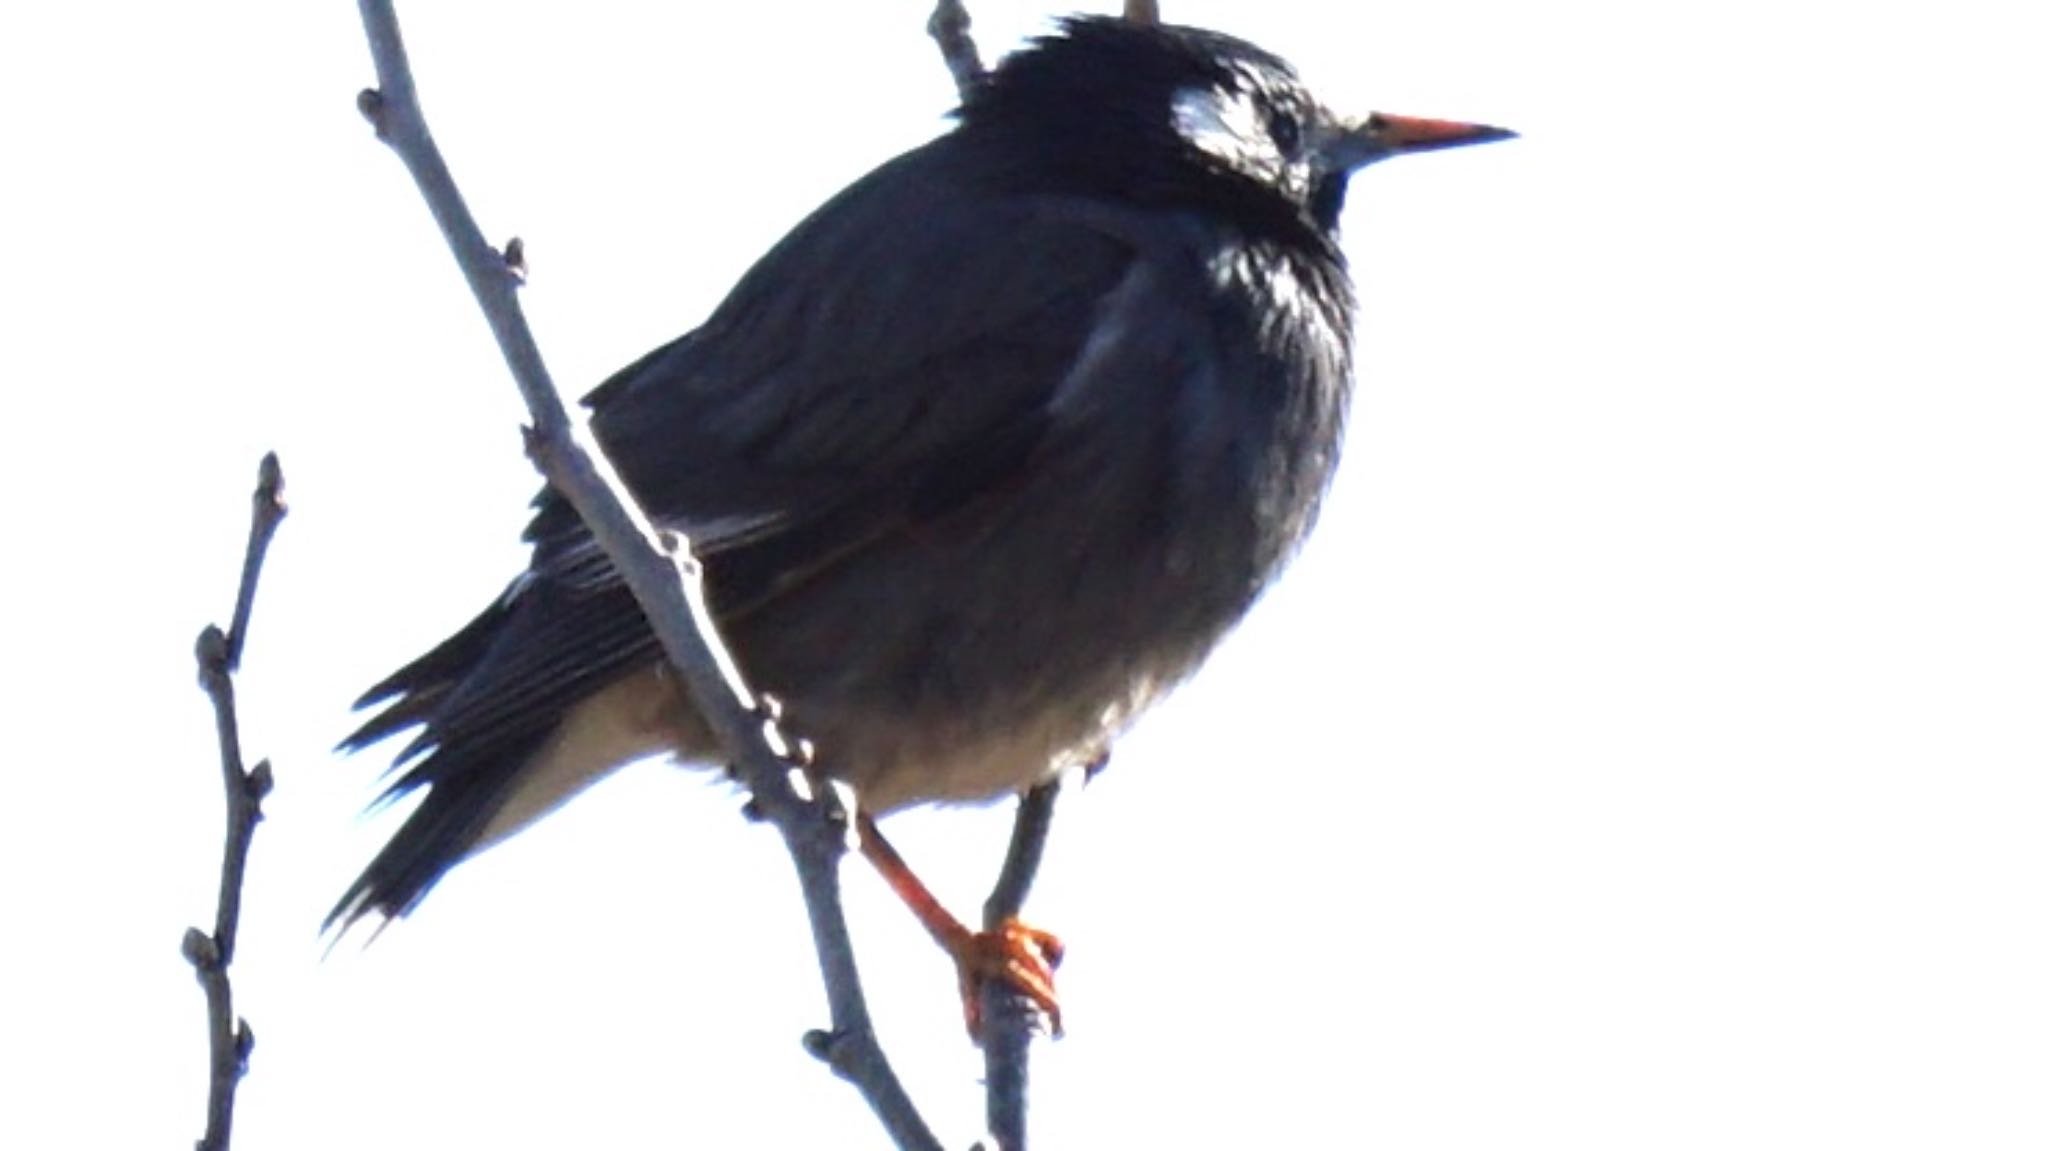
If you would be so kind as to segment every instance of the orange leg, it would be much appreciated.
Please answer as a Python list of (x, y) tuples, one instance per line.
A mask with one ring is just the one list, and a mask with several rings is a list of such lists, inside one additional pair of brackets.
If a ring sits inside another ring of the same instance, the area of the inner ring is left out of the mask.
[(958, 966), (969, 1034), (979, 1043), (982, 1025), (981, 993), (987, 981), (998, 978), (1025, 996), (1045, 1014), (1051, 1033), (1056, 1037), (1064, 1032), (1052, 973), (1063, 956), (1063, 946), (1057, 936), (1028, 926), (1014, 918), (1006, 918), (992, 931), (974, 932), (944, 908), (879, 831), (869, 815), (858, 815), (862, 853)]

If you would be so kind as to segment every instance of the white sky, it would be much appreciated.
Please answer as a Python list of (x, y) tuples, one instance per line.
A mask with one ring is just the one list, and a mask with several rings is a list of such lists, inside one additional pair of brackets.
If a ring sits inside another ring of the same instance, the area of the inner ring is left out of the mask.
[[(2018, 5), (1620, 4), (1167, 3), (1169, 18), (1233, 30), (1293, 58), (1337, 107), (1490, 120), (1523, 130), (1522, 142), (1388, 164), (1355, 184), (1346, 226), (1364, 305), (1357, 421), (1325, 528), (1286, 584), (1068, 812), (1033, 910), (1068, 938), (1069, 1039), (1038, 1051), (1035, 1121), (1043, 1146), (2036, 1148), (2048, 1143), (2048, 453), (2047, 254), (2038, 36)], [(421, 203), (352, 107), (370, 72), (352, 4), (16, 5), (1, 16), (0, 378), (9, 385), (8, 716), (0, 1146), (178, 1146), (201, 1129), (202, 1005), (176, 941), (211, 913), (220, 805), (209, 714), (191, 679), (191, 636), (227, 611), (258, 454), (281, 451), (293, 507), (268, 572), (242, 681), (246, 745), (280, 776), (255, 853), (238, 987), (258, 1037), (240, 1148), (881, 1146), (854, 1095), (799, 1051), (799, 1034), (826, 1021), (786, 860), (705, 777), (643, 766), (449, 879), (415, 919), (323, 961), (317, 921), (396, 820), (358, 818), (381, 763), (330, 757), (357, 691), (463, 620), (523, 562), (515, 537), (535, 482), (519, 451), (517, 398)], [(535, 275), (525, 299), (557, 378), (577, 391), (700, 319), (747, 262), (833, 189), (939, 128), (952, 94), (914, 4), (689, 5), (404, 4), (429, 117), (490, 235), (526, 237)], [(866, 873), (850, 872), (855, 924), (884, 1036), (916, 1095), (955, 1147), (978, 1130), (980, 1094), (945, 963)], [(962, 911), (983, 897), (1008, 825), (1000, 809), (898, 819), (897, 841)], [(985, 54), (1038, 27), (1043, 8), (976, 3)]]

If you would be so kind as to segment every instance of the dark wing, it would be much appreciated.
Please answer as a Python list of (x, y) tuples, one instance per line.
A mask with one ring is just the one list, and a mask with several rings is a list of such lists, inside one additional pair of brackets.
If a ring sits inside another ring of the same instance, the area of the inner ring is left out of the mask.
[[(754, 266), (705, 325), (619, 372), (588, 397), (594, 430), (630, 488), (657, 520), (687, 532), (706, 561), (713, 606), (729, 620), (892, 532), (956, 511), (1000, 488), (1047, 431), (1049, 399), (1082, 350), (1102, 302), (1132, 270), (1133, 245), (1064, 203), (1004, 196), (966, 182), (950, 136), (884, 165), (821, 208)], [(531, 569), (471, 625), (371, 690), (359, 705), (389, 704), (344, 743), (354, 749), (418, 724), (424, 727), (399, 760), (408, 765), (391, 794), (430, 786), (429, 797), (343, 900), (335, 917), (405, 912), (472, 844), (513, 787), (521, 767), (576, 703), (656, 654), (656, 645), (637, 607), (570, 507), (545, 491), (527, 535), (535, 548)]]
[[(1066, 201), (1003, 196), (966, 182), (950, 137), (880, 167), (817, 211), (754, 266), (704, 326), (629, 365), (586, 397), (595, 432), (630, 488), (657, 522), (685, 531), (706, 563), (711, 601), (722, 619), (735, 619), (881, 536), (943, 516), (1003, 487), (1048, 430), (1051, 397), (1074, 365), (1105, 304), (1138, 262), (1135, 244), (1089, 208)], [(536, 546), (532, 579), (597, 595), (621, 584), (566, 501), (547, 490), (526, 536)], [(532, 672), (591, 664), (595, 651), (542, 661)], [(593, 616), (576, 629), (616, 635)], [(646, 636), (623, 667), (652, 653)]]
[[(808, 533), (827, 517), (839, 523), (811, 554), (825, 557), (910, 510), (947, 510), (1000, 479), (1043, 431), (1048, 399), (1077, 357), (1100, 309), (1136, 259), (1131, 244), (1086, 220), (1085, 209), (1058, 201), (1001, 197), (964, 184), (946, 139), (881, 168), (814, 214), (757, 264), (704, 326), (621, 371), (589, 396), (594, 429), (636, 495), (656, 518), (685, 530), (711, 562), (713, 593), (728, 612), (771, 595), (777, 565), (720, 563), (778, 536)], [(546, 493), (529, 535), (544, 560), (583, 547), (582, 526), (560, 498)]]

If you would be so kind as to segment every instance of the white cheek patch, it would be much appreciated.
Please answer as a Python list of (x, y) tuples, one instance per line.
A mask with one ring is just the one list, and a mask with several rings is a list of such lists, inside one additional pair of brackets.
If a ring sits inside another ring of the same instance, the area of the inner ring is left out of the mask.
[(1172, 106), (1176, 131), (1190, 145), (1235, 170), (1267, 180), (1276, 179), (1287, 163), (1270, 134), (1258, 104), (1246, 93), (1221, 91), (1206, 87), (1190, 87), (1175, 93)]

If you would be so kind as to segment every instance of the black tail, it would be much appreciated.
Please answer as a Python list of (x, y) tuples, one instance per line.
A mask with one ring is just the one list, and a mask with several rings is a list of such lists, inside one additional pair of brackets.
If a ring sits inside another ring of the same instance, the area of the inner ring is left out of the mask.
[(573, 707), (635, 666), (659, 658), (658, 647), (637, 606), (598, 550), (587, 553), (572, 550), (520, 578), (500, 599), (457, 633), (368, 691), (357, 706), (386, 705), (340, 745), (352, 752), (411, 728), (420, 729), (393, 765), (403, 771), (386, 793), (386, 800), (424, 788), (427, 796), (344, 895), (326, 921), (345, 926), (372, 912), (391, 918), (408, 913), (446, 872), (470, 852), (522, 780), (522, 772)]
[[(340, 749), (355, 752), (413, 727), (423, 728), (397, 757), (394, 768), (412, 763), (412, 768), (392, 783), (380, 802), (388, 802), (424, 786), (429, 794), (339, 900), (324, 922), (322, 929), (345, 928), (370, 913), (393, 919), (413, 909), (439, 879), (471, 849), (516, 776), (512, 770), (475, 770), (470, 756), (451, 755), (435, 719), (487, 660), (514, 611), (509, 593), (454, 635), (370, 689), (356, 704), (358, 709), (388, 704), (340, 743)], [(495, 740), (489, 750), (504, 763), (515, 766), (547, 737), (545, 725), (515, 744)]]

